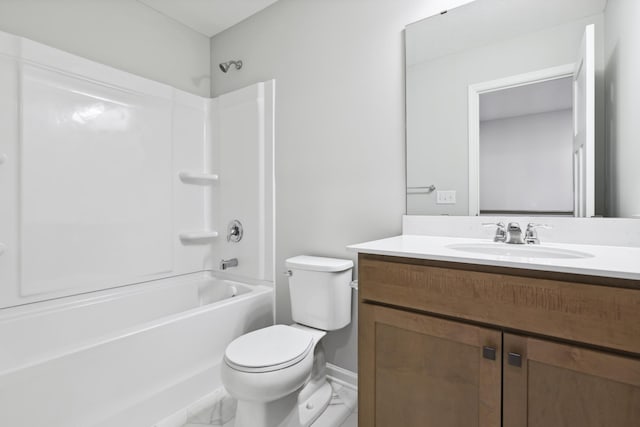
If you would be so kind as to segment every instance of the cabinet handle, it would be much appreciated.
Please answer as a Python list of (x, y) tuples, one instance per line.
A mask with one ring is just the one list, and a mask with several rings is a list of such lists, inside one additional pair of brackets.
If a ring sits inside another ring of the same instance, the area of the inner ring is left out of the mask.
[(484, 346), (482, 352), (482, 354), (483, 358), (491, 360), (496, 360), (496, 350), (494, 347)]
[(517, 353), (509, 352), (508, 355), (508, 364), (515, 367), (521, 367), (522, 365), (522, 357), (521, 355)]

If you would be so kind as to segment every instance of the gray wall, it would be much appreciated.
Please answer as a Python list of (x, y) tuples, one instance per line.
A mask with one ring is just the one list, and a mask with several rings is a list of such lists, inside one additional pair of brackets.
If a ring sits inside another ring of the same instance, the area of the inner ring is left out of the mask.
[(609, 215), (619, 217), (640, 217), (640, 192), (637, 187), (640, 180), (638, 165), (640, 157), (640, 121), (638, 117), (640, 110), (640, 27), (638, 23), (640, 16), (640, 2), (636, 0), (609, 0), (605, 13), (606, 66), (607, 134), (609, 165), (608, 189)]
[[(401, 234), (401, 216), (405, 210), (404, 149), (404, 66), (403, 27), (409, 23), (466, 1), (452, 0), (367, 0), (282, 0), (212, 39), (212, 92), (214, 96), (263, 80), (276, 78), (276, 238), (277, 322), (291, 322), (287, 281), (281, 274), (286, 258), (300, 254), (356, 258), (344, 248), (349, 244)], [(356, 315), (353, 324), (345, 329), (329, 334), (325, 342), (329, 361), (352, 371), (357, 371)], [(237, 58), (244, 60), (244, 69), (223, 74), (218, 69), (218, 63)]]
[(208, 38), (134, 0), (0, 0), (0, 30), (28, 38), (65, 51), (191, 92), (203, 96), (208, 96), (210, 92), (210, 67)]
[(572, 212), (574, 207), (573, 188), (573, 124), (572, 109), (483, 121), (480, 122), (480, 150), (479, 154), (480, 172), (479, 182), (480, 190), (480, 211), (553, 211)]

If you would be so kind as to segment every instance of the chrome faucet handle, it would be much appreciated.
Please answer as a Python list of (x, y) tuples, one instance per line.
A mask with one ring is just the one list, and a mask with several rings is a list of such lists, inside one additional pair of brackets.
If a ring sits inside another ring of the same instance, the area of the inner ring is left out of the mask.
[(227, 241), (235, 243), (239, 242), (243, 236), (243, 227), (239, 220), (232, 220), (229, 224), (227, 230)]
[(537, 228), (552, 229), (553, 227), (549, 225), (545, 224), (528, 223), (527, 230), (532, 230)]
[(538, 228), (551, 229), (551, 226), (545, 224), (541, 224), (529, 223), (526, 230), (525, 237), (525, 242), (528, 244), (540, 244), (540, 241), (538, 237), (536, 229)]
[(494, 238), (494, 242), (504, 242), (506, 241), (506, 237), (507, 231), (503, 222), (499, 222), (497, 223), (482, 223), (482, 226), (487, 227), (497, 227), (496, 232)]

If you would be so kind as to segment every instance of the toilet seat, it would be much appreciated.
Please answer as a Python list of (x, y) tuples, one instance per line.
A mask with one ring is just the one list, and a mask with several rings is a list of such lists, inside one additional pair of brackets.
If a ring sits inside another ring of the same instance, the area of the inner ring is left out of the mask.
[(233, 341), (227, 346), (224, 359), (227, 365), (236, 370), (243, 372), (270, 372), (291, 367), (304, 359), (314, 347), (313, 335), (301, 329), (283, 325), (276, 325), (257, 330), (239, 337)]

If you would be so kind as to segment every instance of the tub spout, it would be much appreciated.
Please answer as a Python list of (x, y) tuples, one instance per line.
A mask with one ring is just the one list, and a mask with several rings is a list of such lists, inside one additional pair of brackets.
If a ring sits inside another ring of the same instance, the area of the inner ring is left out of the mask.
[(221, 270), (225, 270), (230, 267), (237, 267), (238, 265), (238, 259), (236, 258), (230, 258), (232, 259), (225, 260), (221, 260), (220, 264), (220, 268)]

